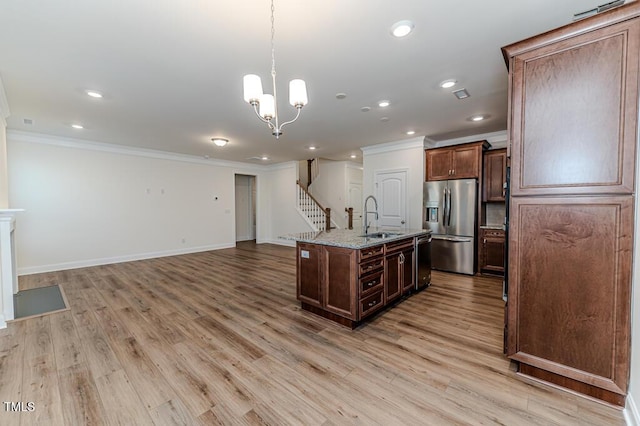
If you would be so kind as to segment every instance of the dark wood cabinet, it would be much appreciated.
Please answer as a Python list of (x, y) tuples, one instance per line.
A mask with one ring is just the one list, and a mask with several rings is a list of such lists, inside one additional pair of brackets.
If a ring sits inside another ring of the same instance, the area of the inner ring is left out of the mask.
[(503, 48), (509, 69), (509, 111), (511, 182), (507, 324), (507, 356), (519, 362), (519, 372), (619, 405), (624, 405), (628, 385), (630, 362), (631, 271), (633, 247), (634, 183), (638, 117), (638, 88), (640, 49), (640, 3), (634, 2)]
[(480, 268), (481, 272), (485, 272), (502, 275), (504, 272), (504, 258), (506, 241), (505, 240), (505, 231), (497, 229), (480, 229)]
[(513, 199), (510, 226), (510, 271), (508, 355), (513, 359), (537, 368), (620, 395), (626, 394), (629, 370), (630, 328), (630, 299), (633, 198), (625, 196), (601, 196), (597, 197), (522, 197)]
[(297, 244), (297, 297), (302, 303), (302, 308), (326, 317), (342, 324), (354, 327), (363, 319), (373, 314), (414, 289), (415, 278), (414, 265), (414, 238), (411, 237), (358, 250), (354, 249), (299, 242)]
[(482, 165), (482, 152), (490, 145), (485, 141), (471, 143), (458, 145), (450, 147), (431, 149), (425, 151), (426, 159), (426, 180), (429, 181), (453, 179), (474, 178), (479, 178)]
[(318, 307), (322, 306), (322, 283), (323, 271), (322, 264), (323, 252), (322, 247), (317, 245), (304, 243), (298, 243), (296, 260), (297, 266), (297, 299), (303, 302)]
[(484, 202), (505, 202), (506, 169), (507, 163), (507, 156), (505, 148), (485, 152), (483, 163), (483, 192), (482, 196)]
[(385, 250), (385, 303), (391, 302), (411, 290), (415, 287), (414, 254), (414, 250), (413, 239), (409, 239), (387, 244)]
[(352, 272), (356, 270), (356, 253), (354, 250), (340, 247), (324, 246), (324, 274), (323, 284), (324, 308), (331, 312), (353, 320), (357, 319), (357, 308), (356, 301), (352, 296), (356, 291), (356, 284), (358, 277)]
[[(511, 196), (543, 195), (631, 193), (634, 189), (634, 177), (638, 108), (638, 53), (640, 46), (638, 19), (614, 21), (621, 18), (622, 8), (541, 36), (537, 39), (507, 47), (505, 51), (509, 58), (511, 94)], [(626, 9), (633, 15), (638, 5), (626, 5)]]

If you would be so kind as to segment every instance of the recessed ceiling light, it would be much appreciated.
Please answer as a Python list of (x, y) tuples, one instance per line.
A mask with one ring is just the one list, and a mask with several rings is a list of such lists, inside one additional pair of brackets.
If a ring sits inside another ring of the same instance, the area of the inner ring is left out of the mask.
[(471, 117), (471, 121), (475, 121), (475, 122), (484, 120), (485, 117), (481, 115), (479, 115)]
[(93, 90), (87, 90), (86, 93), (89, 96), (95, 98), (103, 98), (102, 92), (101, 94), (100, 92)]
[(350, 158), (354, 159), (358, 157), (354, 154), (353, 154), (349, 156), (351, 157)]
[(344, 93), (337, 93), (336, 96), (337, 99), (341, 100), (346, 98), (348, 96)]
[(229, 141), (228, 139), (222, 138), (213, 138), (211, 139), (214, 144), (220, 147), (222, 147), (226, 145)]
[(312, 150), (316, 150), (316, 147), (314, 146), (309, 146), (309, 148), (307, 149)]
[(445, 89), (453, 87), (458, 82), (454, 79), (450, 79), (443, 81), (440, 83), (440, 87)]
[(404, 37), (408, 35), (414, 28), (413, 22), (406, 20), (402, 20), (392, 25), (391, 30), (392, 35), (398, 38)]
[(366, 106), (361, 108), (361, 112), (368, 112), (372, 109), (370, 107)]
[(451, 92), (459, 99), (464, 99), (470, 97), (470, 96), (469, 92), (465, 89), (464, 88)]
[(268, 156), (263, 156), (262, 155), (261, 160), (267, 161), (265, 160), (269, 160)]
[(410, 130), (405, 132), (407, 133), (405, 134), (410, 135), (414, 135), (416, 132), (414, 130)]
[(75, 129), (83, 129), (84, 127), (82, 125), (78, 124), (72, 124), (71, 127)]
[(390, 105), (390, 101), (386, 100), (382, 100), (378, 102), (378, 106), (384, 108), (384, 107), (388, 107)]
[(386, 117), (382, 117), (381, 116), (380, 121), (385, 122), (389, 121), (389, 117), (388, 117), (384, 116)]

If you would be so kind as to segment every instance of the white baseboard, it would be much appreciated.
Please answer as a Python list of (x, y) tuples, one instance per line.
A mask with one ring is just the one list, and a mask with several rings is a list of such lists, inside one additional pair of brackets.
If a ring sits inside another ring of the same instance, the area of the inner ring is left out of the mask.
[(37, 266), (18, 268), (18, 275), (28, 275), (40, 273), (57, 271), (95, 266), (133, 261), (194, 253), (235, 247), (235, 242), (229, 243), (206, 246), (195, 247), (176, 250), (172, 250), (156, 252), (143, 253), (131, 255), (94, 259)]
[(633, 393), (628, 393), (626, 400), (626, 407), (623, 411), (624, 416), (627, 426), (640, 426), (640, 413), (636, 404), (633, 397)]
[(268, 239), (257, 241), (258, 244), (262, 244), (265, 243), (279, 245), (284, 246), (293, 247), (297, 246), (295, 241), (276, 238), (277, 239)]

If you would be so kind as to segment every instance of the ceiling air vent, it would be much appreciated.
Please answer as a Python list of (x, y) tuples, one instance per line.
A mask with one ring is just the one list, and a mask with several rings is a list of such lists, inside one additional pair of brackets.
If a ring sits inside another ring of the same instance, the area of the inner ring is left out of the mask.
[(582, 12), (573, 15), (573, 21), (580, 20), (597, 14), (616, 7), (623, 5), (625, 2), (625, 0), (614, 0), (616, 1), (609, 2), (592, 9)]
[(23, 124), (28, 126), (32, 126), (34, 124), (34, 120), (29, 118), (23, 118)]
[(459, 99), (464, 99), (470, 97), (470, 95), (468, 91), (464, 88), (451, 92)]

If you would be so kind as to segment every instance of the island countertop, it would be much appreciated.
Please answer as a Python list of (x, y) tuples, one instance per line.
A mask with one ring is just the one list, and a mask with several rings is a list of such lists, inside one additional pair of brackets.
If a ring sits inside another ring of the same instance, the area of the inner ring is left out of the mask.
[[(357, 249), (364, 248), (406, 238), (430, 234), (431, 230), (415, 229), (406, 229), (402, 230), (383, 228), (377, 228), (371, 227), (366, 234), (370, 236), (364, 236), (365, 233), (363, 229), (333, 229), (329, 231), (314, 231), (280, 236), (281, 239), (332, 246)], [(369, 235), (382, 233), (387, 234), (384, 238), (379, 237), (375, 238)]]

